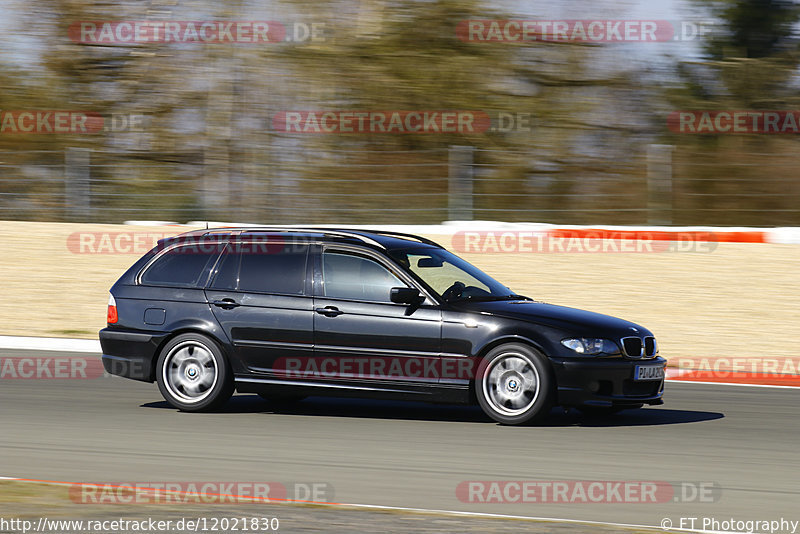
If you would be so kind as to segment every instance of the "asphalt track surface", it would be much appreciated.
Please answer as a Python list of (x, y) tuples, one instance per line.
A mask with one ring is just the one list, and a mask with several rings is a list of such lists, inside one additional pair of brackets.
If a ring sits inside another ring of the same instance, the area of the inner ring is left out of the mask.
[[(0, 380), (0, 476), (57, 481), (115, 483), (182, 481), (276, 481), (290, 486), (294, 483), (324, 483), (334, 490), (325, 498), (336, 502), (658, 526), (667, 517), (677, 526), (681, 517), (751, 520), (800, 520), (798, 389), (668, 383), (663, 406), (592, 418), (573, 412), (554, 411), (542, 427), (505, 427), (488, 420), (478, 408), (399, 402), (312, 398), (291, 406), (276, 406), (252, 395), (236, 395), (221, 413), (183, 414), (165, 404), (156, 386), (108, 376), (89, 380)], [(506, 481), (659, 481), (716, 484), (721, 492), (708, 502), (610, 503), (469, 503), (458, 499), (455, 488), (463, 481)], [(0, 350), (0, 357), (28, 355), (44, 356), (48, 353)]]

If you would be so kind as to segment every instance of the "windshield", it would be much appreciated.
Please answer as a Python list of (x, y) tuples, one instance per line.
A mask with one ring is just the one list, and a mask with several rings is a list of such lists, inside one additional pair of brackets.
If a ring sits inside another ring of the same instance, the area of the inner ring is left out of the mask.
[(520, 299), (525, 297), (515, 294), (507, 287), (492, 278), (474, 266), (455, 255), (443, 249), (428, 248), (399, 249), (389, 252), (392, 258), (413, 273), (447, 301), (461, 300), (465, 299), (478, 300)]

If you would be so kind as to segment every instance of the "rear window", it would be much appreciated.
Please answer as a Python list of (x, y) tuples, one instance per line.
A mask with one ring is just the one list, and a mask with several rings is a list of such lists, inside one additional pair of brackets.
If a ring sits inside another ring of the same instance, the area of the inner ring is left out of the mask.
[(189, 245), (172, 248), (157, 258), (147, 269), (141, 277), (141, 284), (176, 287), (196, 287), (205, 283), (208, 270), (218, 254), (218, 250), (202, 250), (202, 247)]
[(299, 295), (305, 294), (306, 266), (309, 246), (305, 245), (296, 245), (272, 247), (258, 242), (255, 247), (248, 243), (237, 243), (228, 248), (221, 261), (212, 287), (216, 289), (227, 289), (248, 292)]

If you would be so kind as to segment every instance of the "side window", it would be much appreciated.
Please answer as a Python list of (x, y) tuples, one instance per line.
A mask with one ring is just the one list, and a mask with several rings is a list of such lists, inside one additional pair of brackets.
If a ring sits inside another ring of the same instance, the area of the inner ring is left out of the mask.
[(232, 247), (228, 245), (220, 260), (211, 287), (215, 289), (230, 290), (235, 290), (238, 285), (238, 280), (240, 255), (232, 251)]
[(324, 293), (327, 297), (357, 300), (384, 302), (390, 302), (391, 287), (406, 287), (404, 283), (378, 262), (361, 256), (341, 252), (325, 251), (323, 255), (323, 271)]
[(201, 247), (188, 245), (176, 247), (167, 251), (152, 263), (142, 275), (141, 282), (147, 285), (182, 287), (196, 287), (203, 284), (207, 281), (201, 278), (207, 275), (207, 267), (218, 255), (217, 247), (211, 247), (215, 250), (205, 250)]
[(239, 291), (296, 295), (305, 294), (306, 265), (309, 247), (293, 245), (277, 250), (260, 246), (251, 246), (247, 243), (239, 243), (228, 250), (223, 258), (212, 286), (216, 289), (234, 289)]

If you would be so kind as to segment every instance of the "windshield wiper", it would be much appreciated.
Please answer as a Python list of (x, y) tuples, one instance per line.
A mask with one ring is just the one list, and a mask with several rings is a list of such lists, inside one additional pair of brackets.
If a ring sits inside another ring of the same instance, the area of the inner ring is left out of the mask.
[(529, 297), (521, 295), (515, 294), (511, 294), (502, 296), (490, 295), (468, 296), (460, 298), (456, 300), (484, 301), (493, 301), (516, 300), (520, 300), (533, 301), (533, 299)]
[(523, 300), (532, 301), (535, 300), (529, 297), (517, 294), (511, 294), (500, 298), (503, 300)]

